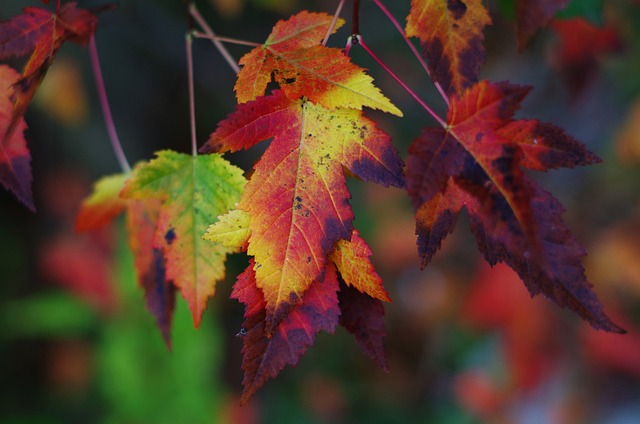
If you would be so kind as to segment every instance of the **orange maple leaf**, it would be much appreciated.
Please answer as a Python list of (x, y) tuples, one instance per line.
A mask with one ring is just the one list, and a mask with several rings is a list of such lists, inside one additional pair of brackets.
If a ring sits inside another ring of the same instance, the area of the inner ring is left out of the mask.
[(250, 215), (248, 253), (255, 258), (256, 282), (265, 294), (267, 323), (266, 331), (269, 336), (295, 304), (299, 303), (312, 282), (323, 280), (328, 258), (338, 240), (351, 239), (353, 214), (348, 202), (350, 196), (346, 184), (343, 167), (364, 180), (399, 187), (403, 186), (402, 162), (390, 142), (389, 137), (359, 111), (350, 109), (329, 110), (305, 100), (293, 101), (277, 90), (272, 96), (262, 97), (253, 102), (239, 105), (237, 111), (222, 122), (201, 151), (234, 151), (248, 148), (263, 140), (275, 137), (259, 162), (238, 203), (238, 208)]

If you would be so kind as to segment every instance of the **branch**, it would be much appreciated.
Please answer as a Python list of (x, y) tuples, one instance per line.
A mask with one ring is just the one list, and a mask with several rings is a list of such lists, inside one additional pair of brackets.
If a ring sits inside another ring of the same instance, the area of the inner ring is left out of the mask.
[(208, 36), (228, 64), (233, 70), (236, 74), (239, 73), (240, 69), (238, 64), (207, 23), (206, 21), (200, 13), (195, 4), (191, 3), (188, 10), (190, 14), (196, 21)]

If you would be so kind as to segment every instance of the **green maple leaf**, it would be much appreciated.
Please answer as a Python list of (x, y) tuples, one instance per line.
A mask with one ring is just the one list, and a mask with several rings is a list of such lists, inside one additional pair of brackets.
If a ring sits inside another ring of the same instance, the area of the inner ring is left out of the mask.
[(200, 323), (208, 298), (214, 294), (216, 282), (225, 277), (224, 262), (227, 254), (236, 250), (201, 238), (208, 226), (236, 205), (244, 188), (245, 180), (240, 169), (232, 165), (217, 154), (194, 156), (168, 151), (159, 151), (156, 159), (136, 167), (121, 194), (124, 198), (143, 199), (160, 199), (162, 204), (153, 243), (155, 247), (163, 249), (166, 257), (166, 280), (172, 280), (189, 304), (196, 326)]

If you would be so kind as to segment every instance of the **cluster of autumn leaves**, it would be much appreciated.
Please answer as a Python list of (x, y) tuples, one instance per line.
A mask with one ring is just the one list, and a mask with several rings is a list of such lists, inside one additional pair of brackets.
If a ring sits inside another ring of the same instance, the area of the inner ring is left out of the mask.
[[(245, 305), (243, 368), (245, 373), (243, 401), (287, 365), (295, 364), (321, 330), (333, 332), (338, 323), (348, 329), (368, 355), (384, 368), (384, 302), (390, 300), (370, 260), (371, 251), (354, 227), (344, 169), (363, 180), (406, 189), (415, 205), (419, 253), (425, 267), (453, 228), (461, 209), (466, 207), (480, 250), (489, 263), (505, 262), (517, 272), (533, 296), (539, 292), (577, 313), (596, 328), (617, 332), (622, 331), (606, 317), (586, 278), (580, 261), (584, 251), (562, 221), (563, 206), (526, 176), (522, 168), (541, 170), (590, 164), (600, 160), (557, 126), (532, 120), (513, 120), (513, 115), (530, 89), (503, 82), (476, 81), (484, 55), (482, 32), (491, 19), (481, 0), (412, 1), (405, 36), (420, 38), (433, 80), (441, 87), (449, 112), (442, 128), (426, 128), (410, 147), (406, 168), (387, 135), (361, 111), (365, 106), (399, 116), (403, 115), (373, 84), (373, 80), (341, 50), (320, 44), (327, 33), (343, 24), (327, 14), (303, 12), (276, 24), (266, 42), (243, 56), (235, 88), (239, 106), (222, 122), (196, 155), (161, 150), (154, 159), (137, 165), (131, 173), (102, 178), (82, 207), (76, 223), (79, 230), (99, 229), (124, 211), (140, 284), (144, 289), (147, 303), (168, 343), (177, 291), (188, 301), (197, 326), (218, 281), (225, 277), (225, 256), (243, 250), (250, 257), (247, 269), (238, 276), (231, 296)], [(0, 99), (0, 129), (4, 135), (0, 148), (0, 181), (31, 209), (29, 154), (24, 137), (24, 110), (60, 46), (67, 40), (87, 44), (95, 31), (96, 17), (70, 2), (54, 13), (38, 8), (25, 9), (24, 14), (0, 24), (0, 59), (32, 53), (21, 75), (2, 64), (0, 78), (4, 94)], [(249, 148), (268, 139), (272, 140), (248, 179), (221, 154)], [(273, 79), (280, 88), (266, 94)]]

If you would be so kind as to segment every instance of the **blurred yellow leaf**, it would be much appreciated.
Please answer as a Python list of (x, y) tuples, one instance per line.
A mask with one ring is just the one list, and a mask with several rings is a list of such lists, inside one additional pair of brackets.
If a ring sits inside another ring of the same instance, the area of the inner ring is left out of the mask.
[(640, 164), (640, 99), (636, 99), (630, 107), (625, 120), (616, 136), (615, 143), (616, 151), (621, 162), (628, 164)]
[(44, 110), (61, 123), (68, 126), (76, 126), (87, 120), (88, 110), (86, 92), (83, 84), (81, 71), (77, 63), (71, 60), (63, 58), (58, 58), (54, 64), (49, 70), (34, 100), (35, 104)]

